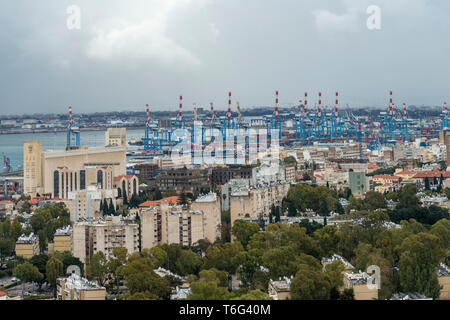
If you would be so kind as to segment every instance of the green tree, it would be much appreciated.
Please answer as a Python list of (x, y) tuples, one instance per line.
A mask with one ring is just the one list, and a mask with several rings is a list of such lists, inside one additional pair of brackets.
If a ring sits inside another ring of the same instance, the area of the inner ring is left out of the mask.
[(439, 246), (440, 242), (438, 237), (427, 233), (419, 233), (411, 236), (405, 239), (402, 244), (400, 250), (402, 252), (399, 263), (400, 275), (400, 286), (404, 292), (417, 292), (433, 298), (438, 298), (440, 294), (440, 288), (436, 272), (436, 267), (443, 257), (444, 253), (441, 247)]
[(105, 255), (101, 250), (93, 255), (86, 267), (86, 272), (88, 280), (96, 280), (99, 285), (104, 286), (108, 273), (108, 261)]
[(319, 215), (325, 217), (330, 215), (330, 211), (329, 211), (327, 202), (325, 198), (321, 198), (320, 203), (319, 211)]
[(63, 263), (58, 259), (54, 257), (53, 257), (48, 260), (48, 261), (46, 265), (46, 276), (48, 281), (50, 285), (53, 289), (54, 295), (55, 298), (56, 296), (57, 280), (60, 276), (64, 275), (63, 268)]
[(428, 177), (427, 176), (424, 180), (424, 186), (426, 191), (429, 191), (430, 189), (430, 182)]
[(39, 290), (41, 290), (42, 285), (45, 281), (46, 277), (46, 266), (49, 259), (48, 255), (44, 254), (39, 254), (41, 255), (37, 255), (33, 256), (30, 260), (30, 263), (34, 265), (33, 266), (37, 267), (40, 273), (44, 275), (43, 276), (42, 280), (37, 282), (39, 286)]
[(364, 203), (364, 207), (366, 210), (373, 211), (379, 209), (386, 209), (387, 207), (387, 202), (383, 194), (373, 191), (369, 191), (368, 193), (367, 191), (365, 198), (363, 202)]
[(189, 203), (186, 193), (184, 191), (180, 194), (179, 199), (179, 203), (182, 205), (186, 205)]
[(109, 270), (113, 276), (116, 286), (117, 290), (116, 292), (118, 298), (120, 288), (119, 286), (122, 279), (123, 273), (119, 272), (122, 270), (120, 268), (126, 265), (127, 261), (128, 251), (126, 248), (116, 248), (114, 249), (113, 250), (113, 257), (111, 258), (110, 259), (108, 264)]
[(326, 265), (325, 270), (325, 275), (329, 282), (331, 286), (331, 288), (334, 288), (335, 292), (339, 292), (339, 290), (343, 287), (344, 283), (343, 278), (343, 273), (345, 269), (345, 267), (343, 263), (339, 260), (336, 260), (331, 263)]
[(336, 207), (336, 214), (337, 212), (340, 216), (341, 215), (345, 214), (345, 211), (341, 203), (338, 200)]
[(397, 206), (398, 209), (408, 208), (410, 207), (417, 206), (419, 202), (419, 200), (417, 196), (417, 189), (415, 185), (410, 185), (408, 184), (401, 188), (398, 192), (398, 199), (399, 203)]
[(168, 255), (165, 250), (164, 250), (160, 247), (154, 247), (149, 249), (147, 248), (142, 250), (142, 254), (144, 257), (148, 257), (150, 260), (151, 265), (153, 269), (157, 269), (162, 266), (163, 266), (168, 257)]
[(329, 225), (319, 229), (314, 232), (314, 238), (317, 239), (318, 250), (321, 257), (328, 257), (336, 253), (340, 253), (339, 250), (339, 244), (343, 236), (341, 232), (337, 228), (336, 226), (331, 226)]
[(327, 278), (325, 274), (319, 270), (315, 270), (311, 268), (305, 266), (301, 266), (295, 277), (291, 280), (291, 296), (293, 300), (328, 300), (330, 297), (331, 285)]
[(267, 293), (260, 290), (252, 290), (231, 300), (245, 300), (249, 301), (256, 300), (262, 301), (260, 300), (272, 300), (272, 298)]
[(217, 281), (199, 281), (191, 284), (191, 293), (187, 299), (190, 300), (229, 300), (230, 295), (227, 289), (223, 287), (219, 287)]
[(11, 229), (10, 231), (11, 237), (14, 242), (16, 242), (19, 237), (23, 234), (23, 231), (21, 223), (16, 219), (11, 225)]
[(254, 223), (243, 221), (245, 220), (236, 220), (232, 228), (232, 233), (236, 238), (239, 242), (241, 242), (245, 249), (253, 234), (258, 233), (260, 229), (259, 225)]
[(116, 211), (114, 205), (112, 201), (112, 199), (110, 199), (110, 202), (108, 208), (108, 214), (112, 216), (115, 216), (116, 215)]
[(47, 235), (45, 231), (46, 230), (39, 230), (38, 234), (39, 242), (39, 246), (40, 252), (45, 252), (47, 248)]
[(24, 294), (24, 287), (25, 283), (34, 282), (40, 282), (43, 278), (43, 274), (39, 272), (38, 268), (34, 266), (30, 263), (28, 261), (17, 266), (13, 271), (13, 275), (22, 281), (22, 297)]

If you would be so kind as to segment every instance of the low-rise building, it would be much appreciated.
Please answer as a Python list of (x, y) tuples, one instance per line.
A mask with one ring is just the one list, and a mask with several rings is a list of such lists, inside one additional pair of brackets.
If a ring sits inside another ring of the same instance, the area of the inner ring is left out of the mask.
[(15, 246), (16, 255), (22, 257), (26, 259), (29, 259), (36, 255), (38, 255), (40, 251), (39, 248), (39, 237), (33, 233), (32, 233), (28, 236), (24, 234), (18, 238), (18, 239)]
[(100, 286), (93, 282), (88, 281), (87, 279), (83, 278), (76, 274), (72, 274), (71, 276), (64, 278), (57, 278), (57, 300), (105, 300), (106, 296), (106, 291), (105, 287)]
[(375, 283), (373, 283), (374, 279), (371, 278), (367, 273), (363, 272), (357, 273), (344, 273), (344, 289), (353, 289), (354, 295), (354, 300), (378, 300), (378, 290)]
[(211, 169), (211, 183), (215, 185), (223, 185), (234, 179), (246, 179), (248, 180), (252, 178), (253, 171), (252, 167), (215, 167)]
[(291, 299), (291, 291), (290, 289), (291, 279), (287, 277), (282, 278), (284, 279), (280, 279), (276, 281), (272, 280), (269, 281), (268, 288), (268, 293), (270, 297), (274, 300), (287, 300)]
[(56, 230), (55, 235), (54, 233), (53, 247), (53, 251), (56, 252), (66, 252), (64, 251), (72, 252), (72, 231), (73, 231), (71, 226), (67, 226), (67, 227), (60, 229)]
[(344, 275), (344, 273), (353, 271), (354, 267), (344, 258), (341, 256), (337, 254), (335, 254), (329, 258), (323, 258), (321, 262), (322, 264), (322, 271), (325, 271), (328, 264), (332, 263), (337, 260), (341, 262), (344, 266), (345, 268), (343, 272)]
[(209, 174), (207, 169), (192, 169), (182, 168), (179, 169), (162, 170), (160, 174), (156, 177), (156, 184), (161, 191), (165, 191), (172, 190), (176, 191), (189, 190), (195, 191), (196, 190), (200, 190), (203, 188), (209, 188), (210, 184)]
[(159, 168), (157, 164), (151, 163), (140, 163), (142, 164), (137, 164), (133, 166), (136, 175), (137, 175), (139, 179), (152, 179), (159, 174)]
[(437, 269), (438, 280), (440, 285), (441, 286), (442, 286), (439, 299), (442, 300), (450, 300), (450, 268), (446, 265), (442, 263), (441, 262)]

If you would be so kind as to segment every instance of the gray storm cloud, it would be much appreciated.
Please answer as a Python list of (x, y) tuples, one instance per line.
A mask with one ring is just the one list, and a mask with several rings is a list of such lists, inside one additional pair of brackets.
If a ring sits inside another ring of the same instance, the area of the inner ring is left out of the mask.
[[(50, 0), (34, 1), (19, 0), (2, 3), (0, 10), (2, 25), (0, 32), (0, 111), (5, 114), (65, 112), (67, 105), (71, 104), (76, 112), (138, 110), (148, 103), (155, 109), (176, 110), (178, 94), (183, 94), (187, 106), (194, 102), (206, 108), (212, 100), (218, 109), (225, 108), (228, 90), (245, 107), (273, 104), (274, 91), (279, 89), (281, 105), (295, 104), (307, 90), (313, 98), (319, 90), (323, 92), (325, 101), (331, 103), (335, 91), (339, 91), (342, 103), (357, 106), (380, 106), (386, 104), (388, 90), (393, 89), (398, 102), (419, 105), (439, 105), (450, 96), (447, 84), (449, 69), (450, 2), (443, 0), (217, 0), (82, 0), (62, 1)], [(381, 7), (381, 30), (371, 31), (366, 28), (367, 8), (370, 4)], [(81, 8), (81, 30), (68, 30), (66, 9), (71, 4)]]

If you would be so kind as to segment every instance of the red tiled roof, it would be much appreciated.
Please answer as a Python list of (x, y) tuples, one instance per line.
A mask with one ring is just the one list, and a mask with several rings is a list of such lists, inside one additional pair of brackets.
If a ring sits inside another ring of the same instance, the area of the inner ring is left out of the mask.
[(121, 180), (122, 178), (129, 179), (133, 178), (135, 176), (131, 175), (121, 175), (123, 176), (114, 177), (114, 180)]
[(146, 207), (155, 206), (159, 203), (166, 202), (166, 201), (170, 203), (168, 204), (175, 204), (179, 202), (179, 196), (173, 196), (171, 197), (163, 198), (163, 199), (155, 201), (147, 201), (138, 206), (141, 207)]
[(0, 292), (0, 297), (7, 296), (7, 292), (1, 291)]
[(376, 175), (372, 178), (377, 179), (393, 180), (397, 180), (401, 178), (397, 176), (387, 175)]
[(368, 165), (368, 169), (378, 169), (381, 168), (377, 165), (373, 163), (369, 163)]
[(421, 171), (423, 172), (419, 172), (412, 178), (421, 179), (429, 177), (427, 178), (440, 178), (442, 174), (443, 178), (450, 178), (450, 171)]
[(395, 174), (400, 175), (413, 175), (417, 173), (414, 171), (406, 170), (402, 170), (404, 171), (401, 171)]

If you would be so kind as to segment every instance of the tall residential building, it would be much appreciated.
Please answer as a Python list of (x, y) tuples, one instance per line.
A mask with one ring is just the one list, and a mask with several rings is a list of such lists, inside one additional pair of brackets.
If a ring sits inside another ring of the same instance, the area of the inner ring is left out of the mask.
[(353, 194), (363, 194), (367, 192), (368, 191), (367, 184), (366, 176), (365, 172), (350, 172), (348, 173), (349, 177), (349, 185), (351, 190)]
[(166, 201), (157, 203), (153, 206), (142, 209), (141, 214), (142, 236), (142, 248), (151, 248), (158, 245), (176, 243), (184, 245), (193, 245), (198, 241), (204, 239), (214, 243), (220, 236), (221, 213), (220, 206), (220, 202), (215, 192), (198, 198), (196, 201), (189, 206), (171, 205)]
[(109, 146), (118, 147), (116, 146), (126, 147), (127, 142), (126, 129), (127, 128), (108, 128), (105, 134), (105, 146)]
[(102, 214), (101, 209), (101, 205), (106, 199), (108, 206), (112, 200), (112, 202), (116, 209), (117, 206), (116, 199), (117, 194), (117, 190), (114, 189), (104, 190), (98, 188), (97, 185), (89, 185), (85, 190), (79, 191), (69, 192), (67, 204), (70, 214), (71, 221), (74, 222), (78, 221), (81, 219), (90, 219), (101, 218)]
[(42, 193), (43, 187), (43, 182), (42, 171), (43, 167), (42, 142), (40, 141), (25, 141), (24, 144), (24, 193), (35, 196), (38, 193)]
[(234, 221), (246, 218), (258, 219), (262, 216), (266, 220), (269, 216), (272, 205), (281, 206), (283, 198), (286, 197), (290, 187), (290, 183), (284, 182), (282, 183), (278, 183), (257, 185), (249, 188), (242, 188), (238, 190), (234, 190), (231, 194), (230, 205), (231, 225), (233, 225)]
[(139, 251), (139, 226), (136, 222), (134, 217), (109, 216), (102, 219), (81, 221), (74, 224), (73, 229), (73, 241), (72, 245), (73, 251), (72, 255), (84, 262), (89, 261), (95, 253), (102, 251), (108, 259), (112, 257), (114, 248), (126, 248), (129, 254)]

